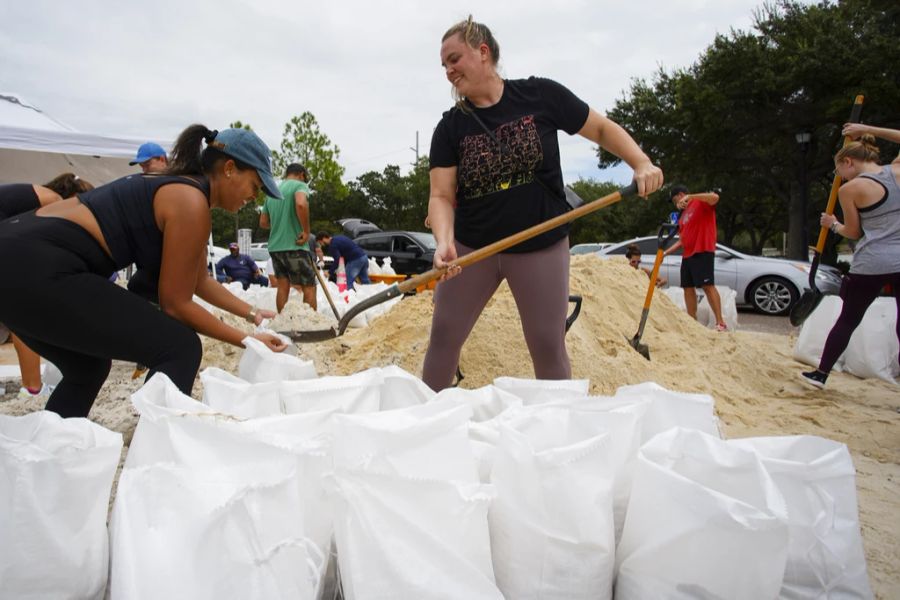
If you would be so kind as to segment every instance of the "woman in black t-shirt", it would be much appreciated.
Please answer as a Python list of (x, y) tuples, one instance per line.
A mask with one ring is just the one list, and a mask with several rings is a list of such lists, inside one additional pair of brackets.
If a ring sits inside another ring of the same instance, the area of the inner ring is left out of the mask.
[[(456, 107), (445, 113), (436, 128), (431, 143), (429, 220), (438, 244), (433, 264), (439, 269), (459, 256), (567, 212), (556, 131), (579, 134), (623, 159), (633, 169), (640, 196), (646, 196), (661, 187), (664, 176), (622, 128), (593, 110), (564, 86), (547, 79), (503, 80), (496, 71), (500, 48), (487, 27), (469, 19), (451, 27), (442, 39), (441, 60), (458, 101)], [(430, 342), (423, 368), (423, 380), (436, 391), (449, 386), (458, 363), (460, 350), (482, 310), (504, 278), (515, 298), (537, 379), (564, 379), (572, 376), (564, 339), (568, 294), (568, 226), (561, 226), (464, 269), (451, 269), (435, 292), (435, 305)]]

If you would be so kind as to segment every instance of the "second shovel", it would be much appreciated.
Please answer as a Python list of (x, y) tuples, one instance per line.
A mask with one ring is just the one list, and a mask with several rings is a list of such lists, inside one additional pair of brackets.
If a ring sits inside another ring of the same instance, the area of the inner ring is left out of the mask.
[(663, 258), (663, 253), (678, 231), (678, 226), (674, 224), (661, 224), (658, 234), (658, 247), (652, 271), (650, 275), (650, 280), (642, 311), (638, 330), (634, 337), (630, 339), (626, 338), (629, 344), (646, 359), (650, 360), (649, 350), (648, 346), (640, 341), (643, 334), (653, 296), (656, 286), (659, 271)]

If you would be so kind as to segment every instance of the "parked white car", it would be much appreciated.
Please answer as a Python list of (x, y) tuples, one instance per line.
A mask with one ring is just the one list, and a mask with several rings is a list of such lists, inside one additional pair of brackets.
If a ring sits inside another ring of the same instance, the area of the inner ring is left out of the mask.
[(576, 244), (570, 248), (570, 254), (573, 255), (588, 254), (597, 252), (612, 245), (611, 243), (583, 243), (581, 244)]
[[(803, 291), (808, 288), (810, 265), (804, 262), (744, 254), (721, 244), (717, 244), (715, 263), (715, 284), (735, 289), (737, 304), (751, 307), (764, 314), (783, 315), (788, 313)], [(635, 244), (641, 249), (641, 266), (652, 268), (658, 247), (657, 236), (633, 239), (609, 246), (595, 254), (602, 257), (624, 256), (629, 245)], [(834, 267), (819, 265), (816, 276), (816, 284), (819, 290), (826, 294), (838, 294), (841, 283), (841, 272)], [(660, 275), (667, 278), (670, 287), (680, 287), (681, 249), (664, 259), (660, 269)]]

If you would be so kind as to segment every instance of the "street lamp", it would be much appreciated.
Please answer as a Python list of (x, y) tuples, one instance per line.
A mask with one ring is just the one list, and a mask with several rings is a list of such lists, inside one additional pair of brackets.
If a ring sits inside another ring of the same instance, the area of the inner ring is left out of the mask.
[(807, 155), (812, 135), (809, 131), (804, 131), (795, 134), (795, 139), (799, 146), (801, 155), (800, 166), (800, 180), (801, 186), (800, 191), (801, 201), (802, 229), (802, 255), (804, 262), (809, 260), (808, 244), (809, 244), (807, 216), (808, 193), (807, 178)]

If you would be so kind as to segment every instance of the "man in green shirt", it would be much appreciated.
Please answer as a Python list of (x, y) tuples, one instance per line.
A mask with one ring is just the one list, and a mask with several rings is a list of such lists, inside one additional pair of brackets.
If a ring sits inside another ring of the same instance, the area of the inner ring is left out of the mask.
[(303, 165), (293, 163), (287, 167), (283, 181), (279, 186), (283, 199), (267, 197), (260, 216), (260, 227), (270, 229), (268, 248), (273, 264), (277, 287), (276, 300), (277, 311), (281, 312), (288, 299), (291, 286), (302, 294), (304, 301), (316, 310), (316, 278), (310, 258), (309, 237), (309, 206), (308, 199), (310, 192), (307, 182), (310, 176)]

